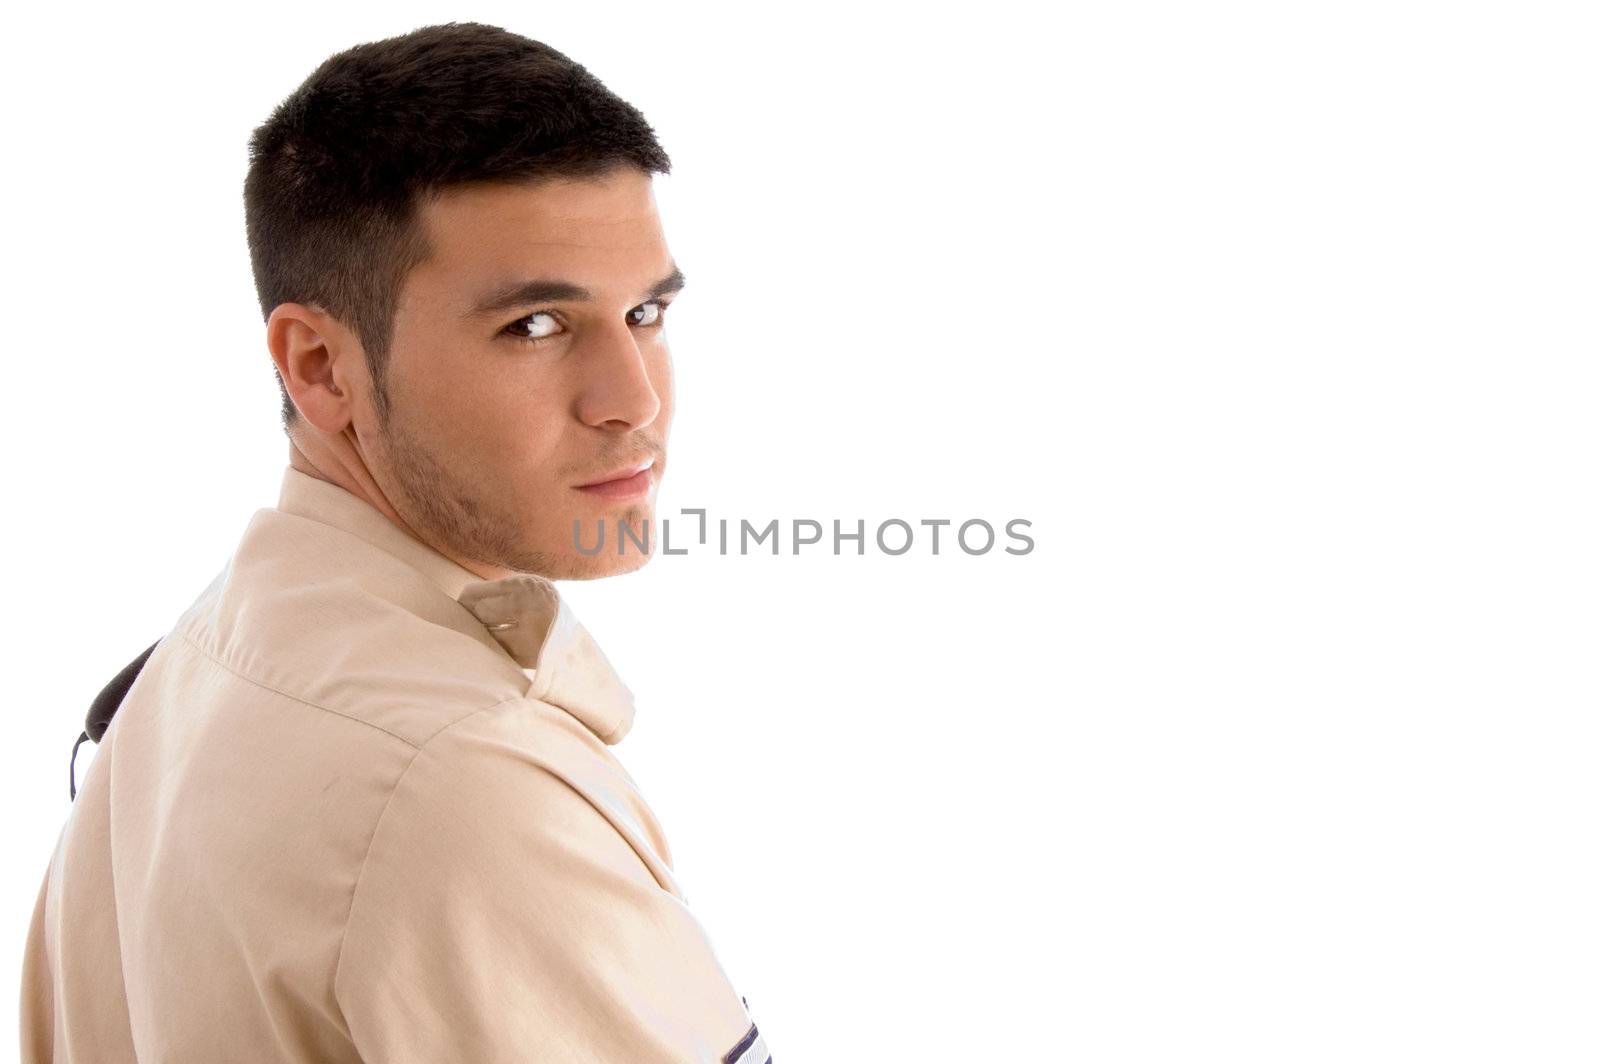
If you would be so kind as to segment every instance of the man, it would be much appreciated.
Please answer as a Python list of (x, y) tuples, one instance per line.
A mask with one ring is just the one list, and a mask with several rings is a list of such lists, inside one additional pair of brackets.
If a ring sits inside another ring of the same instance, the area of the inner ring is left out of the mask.
[(151, 653), (100, 740), (39, 893), (22, 974), (22, 1059), (77, 1064), (255, 1062), (770, 1061), (760, 1034), (675, 882), (662, 828), (609, 748), (631, 728), (633, 698), (550, 581), (603, 577), (643, 566), (649, 554), (614, 538), (624, 522), (636, 538), (652, 518), (673, 407), (664, 311), (685, 281), (665, 246), (650, 182), (670, 164), (641, 115), (558, 51), (491, 26), (452, 23), (353, 48), (328, 59), (253, 134), (245, 193), (247, 235), (291, 447), (277, 506), (256, 511), (230, 561)]

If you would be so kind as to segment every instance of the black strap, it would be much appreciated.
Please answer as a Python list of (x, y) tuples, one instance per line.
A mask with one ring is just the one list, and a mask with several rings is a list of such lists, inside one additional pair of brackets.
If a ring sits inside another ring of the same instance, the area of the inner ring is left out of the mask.
[(75, 760), (79, 745), (88, 738), (98, 744), (127, 693), (150, 656), (160, 642), (159, 638), (126, 666), (106, 685), (95, 699), (87, 715), (85, 730), (75, 742), (69, 767), (69, 787), (72, 800), (75, 800), (76, 789), (75, 776)]
[(71, 797), (75, 802), (75, 760), (79, 745), (85, 740), (89, 738), (88, 733), (83, 732), (73, 746), (71, 761), (69, 763), (69, 785)]

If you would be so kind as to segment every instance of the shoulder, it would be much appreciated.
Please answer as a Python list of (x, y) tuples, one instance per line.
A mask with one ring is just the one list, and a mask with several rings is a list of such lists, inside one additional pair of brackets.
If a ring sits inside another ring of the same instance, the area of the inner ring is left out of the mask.
[(410, 880), (426, 874), (448, 882), (468, 872), (522, 874), (528, 867), (501, 869), (510, 854), (554, 860), (576, 853), (676, 893), (667, 845), (659, 823), (630, 776), (603, 741), (564, 709), (529, 696), (514, 696), (456, 718), (422, 741), (400, 774), (376, 826), (362, 878), (405, 872)]
[(358, 1045), (374, 1048), (370, 1059), (439, 1059), (470, 1045), (474, 1060), (570, 1059), (580, 1046), (588, 1059), (661, 1059), (670, 1039), (672, 1059), (710, 1059), (738, 1041), (750, 1023), (703, 929), (691, 914), (655, 844), (660, 828), (602, 743), (560, 708), (524, 697), (464, 717), (430, 737), (408, 764), (381, 816), (356, 884), (334, 971), (333, 990)]
[(410, 919), (469, 923), (454, 930), (464, 942), (482, 933), (482, 922), (518, 925), (532, 913), (542, 914), (537, 927), (572, 932), (585, 923), (577, 914), (601, 898), (638, 907), (639, 899), (682, 895), (674, 880), (660, 826), (630, 778), (603, 743), (562, 709), (528, 697), (516, 697), (460, 717), (425, 740), (399, 774), (378, 817), (357, 877), (345, 934), (348, 944), (339, 970), (349, 969), (348, 957)]

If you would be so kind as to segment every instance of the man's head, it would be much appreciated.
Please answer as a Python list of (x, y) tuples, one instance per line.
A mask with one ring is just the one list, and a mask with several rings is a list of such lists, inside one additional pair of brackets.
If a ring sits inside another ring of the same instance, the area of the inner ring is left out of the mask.
[[(339, 451), (414, 533), (472, 568), (581, 579), (638, 568), (649, 556), (630, 540), (619, 556), (616, 535), (625, 522), (641, 538), (652, 511), (672, 416), (671, 367), (660, 315), (683, 281), (664, 243), (650, 179), (671, 165), (642, 116), (575, 63), (547, 46), (494, 27), (452, 23), (349, 49), (328, 59), (253, 133), (245, 191), (247, 232), (256, 283), (282, 394), (284, 427), (297, 446)], [(632, 495), (579, 488), (651, 462), (648, 489)], [(603, 520), (606, 540), (598, 555), (574, 548), (574, 520), (591, 549)]]

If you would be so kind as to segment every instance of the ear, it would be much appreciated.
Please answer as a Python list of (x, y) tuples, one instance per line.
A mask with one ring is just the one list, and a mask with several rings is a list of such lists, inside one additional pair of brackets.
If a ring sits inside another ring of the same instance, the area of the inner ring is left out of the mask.
[(339, 322), (317, 305), (287, 302), (277, 305), (269, 316), (266, 327), (268, 349), (286, 390), (305, 421), (324, 433), (337, 434), (352, 421), (353, 375), (365, 376), (364, 354), (358, 340)]

